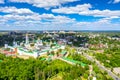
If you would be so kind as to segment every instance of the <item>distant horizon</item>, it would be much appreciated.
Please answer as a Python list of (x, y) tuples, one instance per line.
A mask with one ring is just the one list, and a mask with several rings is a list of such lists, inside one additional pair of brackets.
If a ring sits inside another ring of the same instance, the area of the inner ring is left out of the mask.
[(84, 32), (116, 32), (114, 31), (120, 32), (120, 30), (0, 30), (0, 32), (3, 31), (67, 31), (65, 32), (71, 31)]

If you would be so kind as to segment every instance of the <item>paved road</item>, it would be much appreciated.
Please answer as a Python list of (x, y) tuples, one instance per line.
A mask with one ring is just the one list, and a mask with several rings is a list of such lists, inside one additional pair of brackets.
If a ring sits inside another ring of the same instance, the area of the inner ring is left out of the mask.
[(82, 54), (89, 60), (93, 62), (95, 61), (99, 68), (106, 71), (114, 80), (120, 80), (120, 78), (113, 73), (105, 67), (98, 62), (100, 61), (95, 60), (90, 56), (85, 53)]

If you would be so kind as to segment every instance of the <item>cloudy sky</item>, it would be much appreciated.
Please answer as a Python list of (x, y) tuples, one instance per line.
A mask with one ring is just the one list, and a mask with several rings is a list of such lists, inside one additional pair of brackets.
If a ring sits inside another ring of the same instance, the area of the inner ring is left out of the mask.
[(120, 30), (120, 0), (0, 0), (0, 30)]

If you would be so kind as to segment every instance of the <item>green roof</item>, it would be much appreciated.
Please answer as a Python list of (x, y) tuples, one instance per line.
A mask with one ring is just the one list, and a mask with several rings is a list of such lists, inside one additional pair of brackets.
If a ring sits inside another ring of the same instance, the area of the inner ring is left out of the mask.
[(55, 56), (52, 54), (48, 55), (51, 56)]
[(20, 50), (30, 54), (34, 54), (33, 53), (32, 51), (25, 51), (24, 49), (20, 48), (18, 49)]
[(39, 60), (46, 60), (46, 58), (42, 58)]
[(19, 50), (24, 51), (23, 49), (19, 48)]
[(84, 66), (87, 65), (79, 61), (73, 60), (68, 58), (62, 57), (62, 59), (69, 61), (76, 64), (81, 64), (79, 65)]
[(39, 52), (36, 50), (34, 50), (34, 52)]
[[(61, 47), (60, 45), (59, 47), (58, 43), (55, 48), (53, 48), (46, 50), (41, 51), (40, 53), (51, 51), (52, 51)], [(22, 47), (18, 47), (18, 49), (27, 53), (32, 54), (34, 53), (32, 52), (39, 52), (37, 50), (31, 51), (25, 51)]]
[(57, 44), (57, 42), (52, 43), (55, 44)]

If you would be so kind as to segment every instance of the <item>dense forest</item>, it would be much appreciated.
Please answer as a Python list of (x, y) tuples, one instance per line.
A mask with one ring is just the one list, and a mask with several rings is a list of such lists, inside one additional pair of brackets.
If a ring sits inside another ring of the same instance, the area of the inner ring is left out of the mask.
[[(79, 65), (71, 65), (65, 62), (59, 60), (49, 61), (41, 60), (40, 58), (34, 59), (35, 58), (30, 58), (26, 60), (18, 58), (6, 57), (5, 55), (1, 54), (0, 55), (0, 80), (73, 80), (78, 79), (76, 80), (88, 79), (89, 75), (89, 67), (87, 66), (83, 67)], [(97, 80), (108, 80), (106, 79), (113, 80), (108, 76), (107, 75), (104, 71), (102, 72), (95, 66), (94, 65), (95, 69), (94, 67), (95, 70), (93, 76), (95, 75), (96, 77), (101, 78)], [(77, 60), (82, 61), (77, 58), (76, 59), (74, 54), (73, 56), (70, 56)], [(87, 62), (88, 64), (92, 64), (88, 61)], [(84, 61), (82, 57), (83, 63), (85, 60)], [(79, 54), (78, 57), (80, 57)], [(92, 80), (92, 76), (91, 79)], [(104, 74), (106, 75), (103, 75)]]
[(86, 69), (82, 67), (74, 66), (68, 64), (64, 62), (59, 60), (55, 60), (50, 62), (46, 61), (43, 61), (38, 58), (39, 59), (35, 59), (31, 58), (26, 60), (18, 58), (7, 57), (4, 55), (0, 54), (0, 61), (1, 59), (0, 66), (0, 80), (46, 80), (57, 74), (62, 72), (63, 74), (64, 80), (68, 80), (68, 79), (70, 80), (77, 79), (84, 74), (84, 73)]
[(96, 58), (103, 63), (104, 63), (105, 66), (110, 68), (119, 67), (120, 67), (120, 49), (114, 48), (110, 48), (112, 49), (107, 49), (103, 52), (105, 53), (99, 53), (95, 54)]

